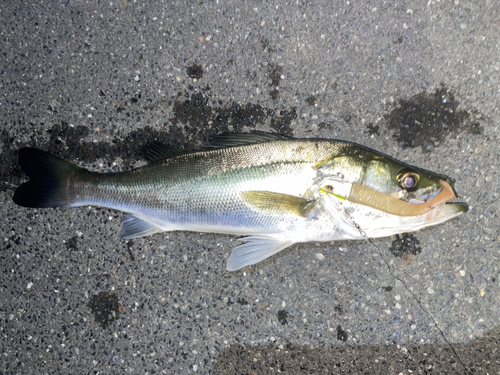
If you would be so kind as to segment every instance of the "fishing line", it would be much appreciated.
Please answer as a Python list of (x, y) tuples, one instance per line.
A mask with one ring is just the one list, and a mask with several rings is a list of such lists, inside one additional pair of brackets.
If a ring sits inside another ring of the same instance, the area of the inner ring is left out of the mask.
[(378, 251), (381, 257), (384, 261), (388, 268), (389, 272), (394, 279), (402, 283), (404, 287), (413, 297), (422, 310), (426, 314), (430, 317), (434, 324), (434, 325), (438, 330), (446, 343), (451, 349), (458, 361), (460, 362), (467, 374), (471, 375), (471, 372), (467, 368), (464, 363), (458, 355), (453, 346), (448, 340), (443, 332), (439, 326), (436, 320), (430, 312), (424, 308), (420, 300), (416, 296), (408, 287), (405, 281), (395, 275), (392, 270), (388, 262), (383, 255), (379, 247), (369, 238), (364, 234), (359, 227), (357, 228), (360, 229), (360, 233), (364, 235), (366, 240), (372, 244)]
[(410, 293), (419, 306), (425, 314), (429, 316), (437, 329), (439, 331), (445, 342), (450, 348), (457, 359), (463, 367), (467, 374), (472, 375), (472, 374), (467, 368), (464, 363), (461, 359), (453, 346), (446, 337), (444, 333), (439, 326), (436, 320), (430, 312), (424, 308), (421, 301), (417, 297), (410, 289), (407, 285), (405, 281), (395, 275), (392, 270), (389, 263), (383, 255), (378, 245), (377, 245), (371, 240), (344, 207), (344, 214), (353, 225), (357, 228), (359, 232), (365, 240), (372, 244), (378, 251), (380, 256), (386, 264), (390, 274), (394, 279), (401, 282), (406, 290)]

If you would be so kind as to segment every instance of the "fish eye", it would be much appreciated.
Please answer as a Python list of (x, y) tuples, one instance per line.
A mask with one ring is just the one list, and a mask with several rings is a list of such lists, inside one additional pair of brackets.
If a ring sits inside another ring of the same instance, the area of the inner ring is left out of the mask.
[(405, 190), (412, 189), (418, 186), (420, 179), (420, 177), (417, 173), (413, 172), (404, 172), (399, 174), (397, 178), (398, 180), (399, 185)]
[(326, 185), (325, 187), (324, 185), (324, 189), (329, 192), (333, 192), (333, 186), (330, 185)]

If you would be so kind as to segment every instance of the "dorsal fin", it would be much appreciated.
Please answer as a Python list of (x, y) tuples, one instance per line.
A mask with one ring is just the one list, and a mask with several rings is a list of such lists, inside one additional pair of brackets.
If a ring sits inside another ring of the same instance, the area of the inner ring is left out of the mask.
[(148, 162), (154, 162), (185, 154), (192, 152), (193, 151), (188, 151), (169, 146), (157, 141), (154, 142), (144, 147), (144, 156)]
[(292, 137), (287, 136), (274, 133), (270, 133), (259, 131), (255, 131), (248, 133), (224, 133), (215, 135), (210, 138), (206, 146), (210, 148), (215, 148), (234, 147), (254, 144), (280, 140), (292, 139)]

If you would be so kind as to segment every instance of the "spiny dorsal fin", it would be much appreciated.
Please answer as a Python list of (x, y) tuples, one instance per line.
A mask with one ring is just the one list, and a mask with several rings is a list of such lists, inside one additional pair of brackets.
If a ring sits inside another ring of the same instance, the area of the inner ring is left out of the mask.
[(267, 142), (281, 140), (292, 139), (292, 137), (287, 136), (274, 133), (270, 133), (259, 131), (254, 131), (250, 133), (224, 133), (215, 135), (210, 138), (206, 146), (210, 148), (215, 148), (234, 147), (254, 144)]
[(272, 211), (285, 214), (287, 213), (292, 214), (306, 218), (310, 218), (311, 211), (316, 206), (316, 202), (312, 200), (309, 200), (290, 195), (265, 191), (244, 191), (240, 193), (243, 200), (250, 205), (260, 210)]
[(169, 159), (169, 158), (189, 153), (193, 151), (188, 151), (175, 148), (164, 144), (160, 142), (154, 142), (144, 147), (144, 156), (148, 162), (155, 162), (161, 160)]

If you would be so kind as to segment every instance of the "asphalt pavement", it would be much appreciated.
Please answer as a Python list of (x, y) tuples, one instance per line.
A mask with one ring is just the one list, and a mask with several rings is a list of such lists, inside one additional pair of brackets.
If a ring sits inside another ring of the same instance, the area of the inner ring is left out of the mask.
[[(366, 1), (162, 1), (116, 0), (106, 1), (5, 1), (0, 4), (0, 219), (0, 374), (472, 374), (500, 374), (500, 293), (499, 198), (500, 8), (494, 0)], [(122, 213), (95, 207), (39, 209), (18, 208), (12, 201), (13, 191), (25, 178), (16, 162), (19, 147), (37, 147), (92, 170), (103, 172), (126, 170), (145, 164), (144, 147), (155, 141), (186, 149), (198, 149), (213, 134), (256, 129), (301, 137), (333, 138), (357, 142), (417, 166), (454, 177), (458, 195), (470, 205), (470, 212), (445, 224), (409, 235), (365, 241), (298, 244), (256, 265), (231, 273), (224, 269), (231, 250), (239, 243), (237, 236), (175, 232), (129, 241), (118, 238)]]

